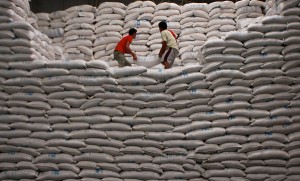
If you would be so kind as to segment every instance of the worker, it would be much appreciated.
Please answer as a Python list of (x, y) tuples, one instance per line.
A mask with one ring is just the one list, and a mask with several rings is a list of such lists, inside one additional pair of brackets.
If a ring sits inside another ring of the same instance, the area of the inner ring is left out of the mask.
[(169, 69), (172, 65), (173, 64), (175, 59), (179, 54), (179, 49), (176, 40), (176, 34), (170, 30), (167, 29), (167, 23), (164, 21), (163, 21), (159, 23), (159, 29), (161, 33), (162, 41), (162, 46), (159, 53), (159, 57), (161, 58), (164, 54), (166, 50), (168, 50), (167, 51), (163, 59), (163, 61), (162, 63), (165, 67), (165, 69)]
[(136, 62), (137, 58), (137, 57), (135, 53), (130, 49), (130, 45), (133, 39), (135, 39), (137, 31), (136, 29), (132, 28), (129, 31), (129, 35), (126, 36), (121, 39), (117, 45), (114, 51), (114, 59), (119, 63), (119, 67), (130, 66), (131, 66), (131, 63), (125, 58), (124, 54), (131, 54), (131, 55)]

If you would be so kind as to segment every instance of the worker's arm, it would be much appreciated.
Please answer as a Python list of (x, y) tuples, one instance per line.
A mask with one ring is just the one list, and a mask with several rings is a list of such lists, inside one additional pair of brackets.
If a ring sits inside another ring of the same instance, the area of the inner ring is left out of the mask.
[(159, 53), (159, 57), (161, 58), (165, 52), (167, 48), (167, 44), (166, 41), (163, 41), (162, 44), (162, 46)]
[(134, 60), (137, 60), (136, 54), (130, 49), (130, 42), (127, 42), (126, 45), (125, 49), (126, 47), (126, 53), (127, 53), (131, 54)]

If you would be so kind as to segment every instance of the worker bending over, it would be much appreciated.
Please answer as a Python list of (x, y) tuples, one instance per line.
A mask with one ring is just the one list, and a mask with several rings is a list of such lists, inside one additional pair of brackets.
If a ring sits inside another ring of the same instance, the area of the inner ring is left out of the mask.
[(130, 45), (133, 39), (135, 39), (137, 31), (136, 29), (132, 28), (129, 31), (129, 35), (126, 36), (121, 39), (117, 45), (114, 51), (114, 59), (119, 63), (119, 67), (130, 66), (131, 66), (131, 63), (125, 58), (124, 54), (131, 54), (133, 58), (133, 60), (137, 60), (137, 57), (135, 53), (130, 49)]
[(162, 46), (159, 53), (159, 57), (161, 58), (165, 52), (167, 49), (167, 51), (163, 59), (162, 65), (163, 64), (167, 70), (168, 69), (173, 65), (175, 59), (179, 54), (179, 49), (176, 40), (176, 34), (172, 31), (167, 29), (167, 23), (164, 21), (163, 21), (159, 23), (159, 29), (161, 33), (162, 41)]

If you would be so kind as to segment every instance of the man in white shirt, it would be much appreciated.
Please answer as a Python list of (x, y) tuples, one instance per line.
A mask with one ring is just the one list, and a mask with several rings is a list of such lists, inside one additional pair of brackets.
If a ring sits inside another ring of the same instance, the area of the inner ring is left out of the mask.
[(164, 21), (163, 21), (159, 23), (159, 29), (161, 33), (162, 41), (162, 47), (159, 53), (159, 57), (161, 58), (167, 49), (166, 55), (165, 53), (164, 59), (162, 63), (165, 67), (167, 69), (169, 69), (172, 65), (173, 64), (175, 59), (179, 54), (179, 49), (176, 40), (176, 34), (170, 30), (167, 29), (167, 23)]

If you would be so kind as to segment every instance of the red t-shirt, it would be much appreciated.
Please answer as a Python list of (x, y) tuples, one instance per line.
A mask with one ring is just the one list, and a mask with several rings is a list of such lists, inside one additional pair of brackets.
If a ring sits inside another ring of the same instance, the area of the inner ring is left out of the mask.
[(119, 41), (119, 42), (116, 47), (115, 50), (123, 53), (123, 54), (127, 53), (126, 50), (126, 46), (127, 42), (130, 42), (131, 43), (133, 38), (131, 37), (133, 36), (128, 35), (124, 37)]

